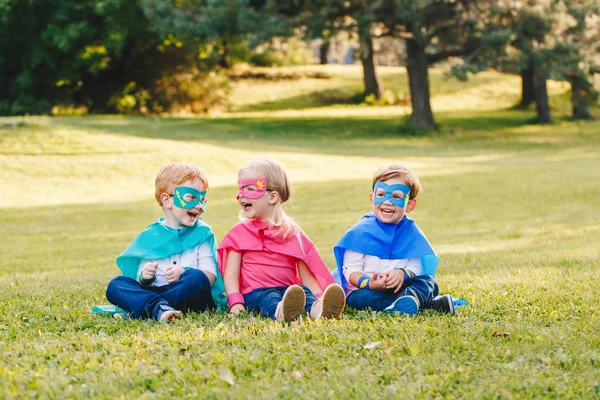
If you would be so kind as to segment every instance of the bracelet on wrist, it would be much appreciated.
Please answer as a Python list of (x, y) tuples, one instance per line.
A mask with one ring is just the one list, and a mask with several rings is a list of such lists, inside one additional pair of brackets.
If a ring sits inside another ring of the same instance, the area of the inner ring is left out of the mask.
[(370, 290), (370, 286), (369, 286), (371, 278), (370, 280), (370, 278), (366, 276), (363, 276), (359, 278), (358, 283), (358, 288), (361, 289), (365, 289)]
[(227, 295), (227, 301), (228, 305), (230, 308), (234, 305), (236, 304), (240, 304), (244, 305), (245, 303), (243, 295), (240, 293), (232, 293)]
[(411, 271), (404, 268), (401, 268), (401, 269), (404, 273), (404, 281), (407, 281), (413, 278), (414, 278), (415, 274)]

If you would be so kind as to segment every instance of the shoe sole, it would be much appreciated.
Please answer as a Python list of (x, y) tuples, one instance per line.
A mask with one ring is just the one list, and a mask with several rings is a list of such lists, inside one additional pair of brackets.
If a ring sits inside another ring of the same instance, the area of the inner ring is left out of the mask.
[(343, 311), (346, 304), (346, 299), (344, 290), (340, 286), (336, 284), (332, 284), (327, 287), (323, 294), (321, 301), (323, 302), (322, 307), (322, 311), (321, 318), (326, 319), (339, 319)]
[(384, 312), (389, 312), (405, 314), (411, 316), (415, 315), (418, 311), (418, 307), (417, 302), (412, 296), (403, 296), (398, 299), (389, 307), (384, 310)]
[(283, 320), (287, 322), (295, 321), (298, 317), (304, 310), (306, 302), (306, 296), (304, 291), (301, 287), (297, 285), (293, 285), (288, 288), (284, 294), (282, 301), (282, 308)]
[(159, 321), (162, 322), (171, 322), (182, 319), (181, 318), (181, 317), (177, 311), (165, 311), (161, 317)]

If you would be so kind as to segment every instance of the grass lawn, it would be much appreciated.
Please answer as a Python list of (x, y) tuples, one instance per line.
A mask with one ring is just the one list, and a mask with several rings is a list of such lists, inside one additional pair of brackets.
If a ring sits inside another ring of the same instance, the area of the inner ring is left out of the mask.
[[(317, 91), (360, 86), (359, 69), (330, 69), (331, 80), (301, 80), (289, 87), (257, 82), (239, 83), (231, 113), (205, 118), (158, 118), (103, 116), (64, 118), (28, 117), (18, 129), (0, 129), (0, 253), (0, 398), (418, 398), (594, 398), (600, 396), (600, 267), (600, 121), (573, 122), (560, 116), (566, 112), (564, 85), (554, 82), (556, 123), (545, 126), (527, 125), (534, 112), (507, 109), (518, 97), (518, 79), (488, 72), (467, 83), (447, 81), (435, 70), (432, 79), (433, 105), (442, 129), (427, 136), (403, 135), (398, 128), (405, 108), (327, 105), (314, 100)], [(295, 194), (287, 209), (313, 240), (329, 267), (334, 268), (332, 248), (344, 231), (369, 210), (370, 178), (378, 166), (400, 160), (418, 172), (424, 188), (418, 207), (412, 215), (442, 258), (436, 278), (442, 291), (470, 302), (453, 317), (429, 311), (408, 319), (348, 310), (341, 320), (282, 324), (251, 315), (233, 318), (225, 314), (190, 314), (177, 324), (163, 325), (150, 321), (120, 321), (90, 314), (92, 305), (107, 304), (104, 294), (107, 282), (119, 272), (113, 261), (138, 232), (162, 214), (153, 197), (153, 180), (160, 166), (171, 161), (195, 162), (207, 171), (211, 186), (205, 218), (220, 239), (237, 220), (236, 177), (238, 167), (264, 154), (276, 158), (288, 169)], [(402, 69), (382, 69), (384, 83), (398, 92), (406, 85)]]

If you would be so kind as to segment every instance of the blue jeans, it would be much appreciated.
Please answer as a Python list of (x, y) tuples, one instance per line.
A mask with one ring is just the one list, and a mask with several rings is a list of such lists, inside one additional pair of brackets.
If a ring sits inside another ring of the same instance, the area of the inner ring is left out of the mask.
[(409, 295), (417, 298), (421, 309), (423, 308), (425, 304), (434, 299), (438, 294), (438, 286), (433, 277), (426, 275), (419, 275), (405, 282), (398, 293), (389, 292), (385, 292), (374, 290), (359, 289), (352, 292), (347, 298), (347, 305), (356, 309), (363, 309), (370, 308), (376, 311), (381, 311), (389, 306), (399, 297)]
[[(264, 316), (275, 320), (275, 313), (277, 305), (282, 299), (285, 292), (288, 288), (288, 286), (277, 286), (279, 287), (263, 288), (256, 289), (244, 295), (245, 307), (249, 310), (258, 311)], [(306, 296), (305, 310), (309, 312), (316, 299), (312, 292), (305, 285), (298, 285), (304, 289)]]
[(159, 318), (160, 305), (167, 305), (185, 312), (191, 311), (198, 312), (216, 308), (211, 293), (211, 287), (210, 282), (204, 272), (194, 269), (185, 271), (176, 282), (160, 287), (142, 287), (136, 280), (122, 276), (117, 277), (110, 281), (106, 293), (107, 299), (113, 304), (127, 311), (131, 317), (136, 319)]

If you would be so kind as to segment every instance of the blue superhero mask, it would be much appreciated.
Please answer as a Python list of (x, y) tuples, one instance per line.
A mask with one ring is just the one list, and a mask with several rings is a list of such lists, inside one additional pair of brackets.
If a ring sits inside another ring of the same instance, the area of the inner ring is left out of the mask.
[(394, 206), (398, 207), (403, 208), (407, 205), (409, 200), (410, 188), (406, 185), (402, 184), (388, 185), (382, 182), (376, 182), (374, 188), (373, 203), (376, 205), (382, 204), (388, 199)]
[(178, 208), (185, 209), (189, 209), (193, 208), (200, 203), (200, 208), (204, 211), (205, 206), (207, 201), (206, 196), (207, 191), (200, 192), (192, 187), (181, 186), (174, 189), (174, 194), (169, 196), (174, 197), (174, 206)]

